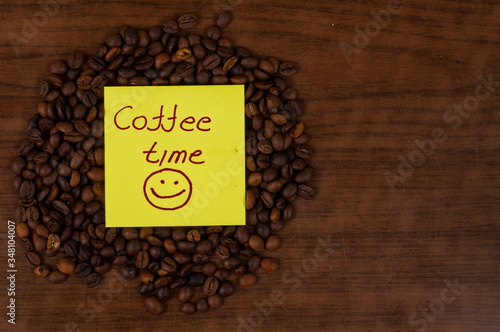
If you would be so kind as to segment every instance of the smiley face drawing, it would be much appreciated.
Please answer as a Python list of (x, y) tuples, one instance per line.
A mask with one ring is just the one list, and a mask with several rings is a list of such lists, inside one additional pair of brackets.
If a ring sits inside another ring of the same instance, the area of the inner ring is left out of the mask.
[(163, 210), (176, 210), (185, 206), (191, 198), (192, 192), (192, 183), (188, 176), (183, 172), (179, 170), (167, 168), (163, 168), (150, 174), (145, 180), (143, 190), (146, 200), (154, 207)]

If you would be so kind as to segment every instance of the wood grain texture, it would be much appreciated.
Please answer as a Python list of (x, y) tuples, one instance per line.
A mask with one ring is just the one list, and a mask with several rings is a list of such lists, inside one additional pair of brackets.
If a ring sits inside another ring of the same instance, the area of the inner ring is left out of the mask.
[[(368, 43), (347, 62), (339, 43), (355, 44), (356, 28), (375, 21), (371, 13), (387, 10), (389, 1), (263, 0), (215, 1), (61, 1), (55, 13), (21, 45), (13, 47), (8, 34), (23, 36), (23, 26), (44, 9), (34, 1), (1, 0), (0, 31), (0, 187), (0, 307), (0, 330), (83, 331), (140, 330), (163, 331), (236, 331), (282, 331), (498, 331), (500, 327), (500, 223), (500, 136), (500, 84), (466, 117), (445, 118), (447, 109), (473, 100), (480, 76), (499, 82), (500, 4), (495, 1), (401, 1), (403, 7), (377, 35), (374, 29)], [(148, 315), (137, 291), (137, 282), (127, 282), (108, 276), (99, 287), (87, 290), (75, 276), (59, 286), (35, 278), (22, 261), (23, 250), (18, 243), (16, 291), (16, 328), (6, 323), (6, 246), (7, 220), (12, 219), (16, 198), (11, 185), (10, 162), (15, 155), (18, 142), (25, 137), (25, 123), (36, 110), (38, 84), (47, 74), (49, 64), (76, 49), (91, 53), (104, 38), (125, 23), (146, 28), (191, 11), (202, 21), (196, 32), (213, 23), (214, 13), (222, 8), (234, 11), (234, 21), (223, 34), (261, 56), (274, 56), (296, 63), (301, 70), (290, 81), (297, 90), (305, 113), (303, 117), (315, 152), (313, 163), (318, 173), (312, 182), (318, 193), (314, 200), (297, 202), (297, 216), (283, 230), (284, 247), (271, 256), (279, 258), (282, 267), (275, 273), (258, 272), (259, 283), (251, 289), (240, 289), (220, 309), (187, 317), (178, 312), (176, 300), (171, 301), (166, 313), (158, 318)], [(417, 157), (415, 140), (430, 140), (434, 129), (447, 137), (425, 160), (391, 190), (384, 173), (398, 174), (399, 160)], [(272, 291), (282, 292), (284, 302), (274, 305), (268, 318), (261, 316), (255, 304), (270, 300)], [(445, 293), (446, 305), (440, 300), (447, 282), (456, 282), (463, 290)], [(327, 251), (318, 247), (317, 240), (329, 237), (334, 249)], [(251, 328), (242, 328), (243, 320)]]

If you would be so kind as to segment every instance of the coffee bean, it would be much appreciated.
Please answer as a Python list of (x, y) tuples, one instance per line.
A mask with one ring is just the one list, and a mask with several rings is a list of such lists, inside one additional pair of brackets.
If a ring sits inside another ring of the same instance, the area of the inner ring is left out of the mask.
[(75, 263), (73, 260), (65, 258), (62, 258), (58, 261), (57, 266), (58, 270), (62, 272), (62, 273), (69, 274), (73, 273), (75, 270)]
[(150, 313), (154, 315), (158, 315), (162, 314), (165, 310), (165, 307), (156, 296), (149, 296), (145, 298), (145, 305), (147, 309)]
[(26, 253), (24, 257), (26, 262), (33, 267), (39, 266), (41, 263), (41, 259), (37, 253), (35, 252), (30, 251)]
[(30, 235), (30, 231), (29, 227), (26, 223), (22, 222), (16, 225), (16, 232), (19, 237), (24, 238)]
[(201, 237), (199, 231), (195, 230), (191, 230), (187, 233), (186, 238), (187, 240), (191, 242), (196, 242), (196, 243), (200, 241)]
[(242, 275), (239, 279), (239, 285), (243, 287), (249, 287), (255, 285), (257, 282), (257, 278), (254, 274), (250, 273)]
[(146, 296), (151, 294), (154, 292), (155, 288), (153, 282), (150, 282), (146, 283), (141, 283), (139, 287), (139, 292), (142, 296)]
[(31, 181), (26, 180), (21, 183), (21, 186), (19, 192), (19, 197), (22, 199), (28, 199), (32, 198), (35, 194), (35, 184)]
[(277, 250), (281, 245), (281, 239), (276, 235), (271, 235), (266, 239), (265, 246), (266, 250), (273, 251)]
[(165, 286), (172, 281), (173, 277), (171, 276), (163, 276), (161, 277), (160, 277), (154, 281), (154, 285), (156, 288), (160, 288), (164, 286)]
[(202, 64), (205, 69), (210, 70), (211, 70), (217, 67), (219, 64), (221, 60), (220, 56), (219, 55), (215, 53), (211, 53), (203, 60)]
[(85, 279), (85, 285), (90, 288), (94, 287), (98, 284), (99, 284), (101, 279), (100, 274), (94, 272), (94, 273), (89, 274)]
[(314, 196), (314, 190), (313, 188), (309, 186), (304, 184), (300, 184), (298, 187), (298, 190), (297, 195), (303, 198), (308, 199), (312, 199)]
[(219, 295), (223, 297), (227, 297), (233, 295), (236, 289), (232, 283), (233, 282), (228, 281), (224, 281), (220, 286), (218, 292)]
[(182, 312), (189, 315), (192, 314), (194, 314), (196, 311), (196, 307), (195, 303), (191, 302), (186, 302), (182, 304), (180, 308), (181, 312)]
[(220, 28), (224, 28), (227, 26), (228, 26), (232, 19), (232, 13), (229, 11), (223, 11), (218, 14), (216, 21), (216, 25)]
[(219, 285), (219, 284), (218, 280), (214, 277), (209, 277), (205, 282), (203, 288), (203, 292), (207, 295), (212, 295), (216, 293), (218, 289)]
[(192, 287), (188, 286), (184, 286), (180, 288), (177, 295), (177, 299), (181, 302), (186, 302), (190, 300), (193, 296), (194, 295), (194, 291)]
[(184, 285), (187, 283), (187, 279), (182, 277), (174, 280), (169, 284), (169, 286), (171, 289), (175, 289)]
[(34, 269), (35, 276), (36, 274), (38, 277), (45, 278), (49, 275), (50, 271), (50, 267), (49, 266), (45, 264), (42, 264), (38, 266)]
[(58, 250), (61, 244), (61, 240), (59, 236), (56, 234), (53, 233), (49, 235), (47, 239), (47, 249), (50, 250)]
[(282, 62), (279, 67), (279, 71), (282, 75), (287, 76), (289, 76), (295, 74), (297, 70), (293, 63), (287, 62)]
[(204, 240), (199, 240), (199, 241), (196, 246), (196, 252), (201, 253), (201, 254), (208, 253), (211, 249), (212, 251), (212, 246), (210, 241), (206, 239), (202, 239)]
[(154, 275), (151, 271), (147, 270), (140, 270), (139, 277), (141, 283), (146, 283), (146, 284), (154, 281)]
[(311, 148), (307, 145), (298, 145), (295, 150), (295, 155), (296, 153), (297, 157), (304, 158), (310, 158), (312, 152)]
[(223, 268), (221, 269), (217, 269), (214, 273), (214, 277), (218, 279), (219, 281), (223, 281), (227, 280), (229, 276), (229, 272), (227, 269)]
[(72, 258), (76, 257), (78, 253), (78, 246), (76, 242), (71, 240), (66, 242), (65, 242), (63, 246), (64, 251), (66, 254), (67, 255)]
[(249, 245), (254, 251), (258, 252), (263, 251), (265, 247), (263, 239), (259, 236), (257, 235), (251, 235), (249, 239)]
[(69, 274), (65, 274), (58, 270), (53, 270), (48, 274), (47, 278), (51, 283), (58, 284), (63, 282), (67, 279), (68, 275)]
[(211, 39), (215, 41), (219, 40), (221, 36), (221, 34), (220, 30), (218, 26), (212, 25), (206, 29), (206, 36)]
[(178, 28), (179, 27), (177, 22), (173, 20), (168, 20), (163, 23), (163, 31), (170, 34), (174, 34), (177, 32)]
[(171, 291), (169, 287), (165, 286), (166, 287), (162, 287), (157, 290), (157, 294), (156, 295), (161, 302), (162, 300), (162, 302), (170, 298), (171, 296)]
[(177, 22), (178, 22), (178, 26), (183, 29), (186, 29), (194, 27), (197, 23), (197, 19), (194, 15), (188, 14), (180, 17)]
[(271, 258), (263, 258), (260, 263), (262, 268), (263, 269), (267, 271), (273, 272), (277, 270), (278, 268), (278, 263), (275, 259)]
[(213, 309), (220, 308), (218, 307), (222, 306), (222, 299), (220, 295), (219, 294), (215, 294), (208, 297), (207, 300), (209, 307)]
[(149, 264), (149, 255), (147, 251), (141, 250), (137, 255), (136, 261), (135, 262), (135, 266), (140, 269), (146, 269)]
[(220, 245), (215, 248), (215, 253), (218, 258), (223, 259), (227, 259), (230, 255), (230, 253), (228, 247), (224, 245)]
[(161, 268), (166, 271), (166, 272), (171, 273), (175, 272), (177, 269), (177, 264), (174, 259), (173, 259), (170, 257), (166, 257), (164, 258), (163, 258), (160, 264)]
[(123, 34), (123, 38), (126, 44), (129, 45), (135, 45), (138, 43), (139, 37), (136, 29), (132, 27), (128, 26), (127, 26), (124, 31)]
[(213, 275), (217, 268), (217, 267), (213, 262), (209, 262), (205, 264), (204, 264), (201, 269), (203, 274), (209, 276)]
[(202, 313), (206, 312), (210, 309), (207, 299), (203, 298), (201, 298), (197, 300), (195, 304), (196, 304), (196, 311)]
[(85, 262), (83, 262), (77, 265), (76, 266), (74, 272), (78, 277), (82, 278), (88, 276), (92, 271), (91, 265)]
[(82, 65), (84, 58), (84, 54), (80, 51), (75, 51), (69, 56), (68, 60), (68, 64), (71, 68), (76, 69), (80, 68), (81, 64)]

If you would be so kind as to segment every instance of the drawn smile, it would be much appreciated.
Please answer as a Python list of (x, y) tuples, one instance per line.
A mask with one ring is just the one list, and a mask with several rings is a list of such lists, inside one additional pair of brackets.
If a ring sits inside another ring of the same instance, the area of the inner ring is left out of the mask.
[(182, 195), (186, 190), (184, 189), (181, 191), (173, 195), (170, 195), (162, 196), (156, 193), (157, 192), (153, 189), (155, 188), (150, 188), (150, 189), (154, 196), (161, 199), (167, 199), (176, 197)]

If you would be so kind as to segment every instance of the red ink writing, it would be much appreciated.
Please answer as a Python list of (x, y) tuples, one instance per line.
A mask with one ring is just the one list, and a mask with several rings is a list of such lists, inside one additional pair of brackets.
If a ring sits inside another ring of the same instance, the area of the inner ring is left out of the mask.
[(196, 130), (206, 132), (211, 130), (208, 124), (211, 123), (211, 118), (206, 116), (199, 118), (198, 120), (191, 115), (181, 119), (177, 117), (177, 111), (178, 105), (174, 105), (171, 117), (166, 117), (164, 113), (164, 106), (161, 105), (157, 116), (152, 117), (149, 121), (145, 115), (139, 115), (133, 118), (131, 122), (127, 122), (128, 117), (121, 112), (133, 111), (133, 106), (126, 106), (117, 111), (114, 116), (114, 123), (117, 128), (121, 130), (127, 130), (131, 128), (131, 126), (136, 130), (142, 130), (146, 128), (149, 131), (156, 131), (161, 130), (165, 132), (172, 132), (176, 127), (176, 123), (179, 123), (178, 127), (183, 131), (187, 131), (188, 132)]
[[(176, 164), (180, 162), (185, 163), (187, 158), (190, 163), (197, 164), (202, 164), (205, 162), (202, 160), (196, 160), (196, 158), (202, 155), (202, 150), (196, 150), (190, 153), (188, 158), (187, 156), (188, 154), (186, 150), (174, 150), (170, 151), (164, 150), (160, 158), (158, 155), (152, 156), (150, 155), (155, 154), (159, 153), (155, 148), (158, 142), (154, 142), (149, 150), (143, 151), (144, 154), (146, 154), (146, 161), (149, 163), (158, 163), (161, 167), (165, 161), (168, 163), (174, 162)], [(155, 157), (159, 157), (156, 159), (151, 159)]]

